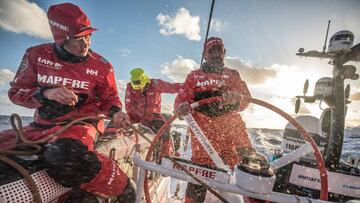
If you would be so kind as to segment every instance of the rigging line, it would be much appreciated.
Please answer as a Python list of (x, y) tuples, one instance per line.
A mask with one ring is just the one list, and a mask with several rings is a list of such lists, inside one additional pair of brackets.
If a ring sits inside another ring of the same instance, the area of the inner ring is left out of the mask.
[(128, 126), (136, 133), (134, 134), (138, 134), (139, 135), (149, 143), (151, 144), (152, 140), (150, 139), (146, 136), (145, 137), (145, 133), (140, 132), (139, 130), (132, 125)]
[[(208, 21), (206, 34), (205, 38), (205, 42), (204, 43), (207, 41), (210, 27), (212, 16), (214, 6), (215, 0), (212, 0), (212, 2), (210, 12)], [(200, 65), (201, 68), (203, 61), (203, 54), (200, 55), (202, 55)]]

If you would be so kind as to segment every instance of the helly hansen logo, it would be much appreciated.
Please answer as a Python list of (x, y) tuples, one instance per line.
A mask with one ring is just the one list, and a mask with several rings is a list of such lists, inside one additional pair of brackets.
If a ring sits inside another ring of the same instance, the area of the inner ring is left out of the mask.
[(51, 76), (38, 74), (38, 81), (39, 83), (43, 83), (55, 85), (62, 85), (68, 87), (70, 86), (74, 88), (87, 89), (85, 90), (89, 89), (89, 85), (90, 83), (86, 81), (82, 81), (69, 78), (62, 77), (58, 76)]
[(97, 76), (98, 74), (98, 70), (88, 69), (86, 69), (86, 74), (93, 75)]
[(62, 64), (55, 62), (54, 62), (50, 60), (39, 57), (38, 57), (37, 61), (39, 65), (54, 69), (58, 70), (62, 68), (63, 66)]
[(61, 24), (52, 20), (49, 19), (49, 23), (50, 25), (62, 30), (67, 31), (65, 32), (69, 32), (69, 27)]

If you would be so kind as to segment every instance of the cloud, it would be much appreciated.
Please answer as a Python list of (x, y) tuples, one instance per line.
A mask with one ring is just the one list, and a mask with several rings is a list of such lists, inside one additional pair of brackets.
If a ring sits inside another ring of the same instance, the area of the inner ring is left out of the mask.
[(7, 91), (3, 90), (1, 90), (0, 93), (0, 106), (4, 107), (5, 106), (11, 106), (12, 103), (11, 102), (8, 97)]
[(186, 78), (187, 74), (191, 71), (197, 69), (199, 66), (194, 60), (190, 59), (184, 59), (180, 57), (179, 58), (175, 60), (170, 63), (166, 63), (161, 65), (162, 68), (161, 73), (165, 74), (166, 76), (176, 82), (183, 82)]
[[(119, 96), (121, 101), (123, 105), (125, 105), (125, 92), (128, 81), (124, 80), (116, 80), (116, 83)], [(124, 106), (122, 107), (125, 108)]]
[(120, 55), (124, 56), (127, 56), (132, 52), (128, 49), (124, 48), (123, 50), (122, 48), (122, 54)]
[(28, 35), (40, 38), (47, 39), (51, 39), (52, 35), (50, 29), (47, 19), (46, 12), (35, 3), (31, 3), (25, 0), (0, 0), (0, 28), (9, 31), (17, 33), (24, 33)]
[(299, 112), (297, 113), (302, 114), (311, 114), (311, 112), (308, 108), (303, 105), (301, 105), (299, 109)]
[(2, 90), (0, 92), (0, 114), (3, 115), (10, 115), (14, 113), (16, 113), (20, 115), (21, 116), (32, 116), (34, 113), (34, 109), (30, 109), (20, 106), (14, 104), (9, 100), (7, 92), (8, 91)]
[(166, 36), (176, 34), (184, 36), (190, 40), (198, 41), (201, 40), (200, 32), (200, 28), (199, 24), (200, 18), (199, 16), (191, 16), (188, 10), (184, 8), (180, 8), (175, 15), (176, 16), (165, 15), (161, 13), (156, 17), (157, 20), (160, 27), (160, 33)]
[(161, 107), (161, 111), (162, 113), (173, 114), (173, 104), (163, 104)]
[[(269, 68), (253, 67), (251, 64), (245, 63), (237, 58), (233, 57), (227, 57), (225, 60), (225, 65), (230, 68), (238, 70), (241, 74), (242, 78), (250, 85), (255, 83), (255, 85), (265, 83), (267, 79), (276, 77), (277, 73), (274, 69)], [(194, 60), (190, 59), (183, 59), (180, 55), (179, 58), (169, 63), (163, 64), (161, 72), (171, 79), (177, 82), (181, 82), (184, 81), (188, 73), (191, 71), (199, 68), (199, 64), (197, 64)]]
[(254, 67), (250, 64), (249, 63), (245, 63), (237, 58), (235, 57), (226, 57), (225, 60), (225, 65), (230, 68), (235, 69), (239, 71), (244, 81), (245, 81), (250, 85), (256, 85), (264, 83), (269, 79), (272, 78), (276, 78), (277, 74), (277, 71), (271, 68), (258, 67)]
[(130, 56), (128, 55), (132, 52), (128, 49), (126, 48), (122, 48), (120, 49), (115, 49), (114, 51), (121, 54), (121, 56), (125, 57)]
[(122, 55), (120, 56), (126, 57), (132, 52), (128, 49), (126, 48), (122, 48), (120, 49), (115, 49), (114, 51), (119, 53)]
[(5, 84), (3, 83), (9, 82), (13, 79), (15, 74), (9, 70), (7, 69), (0, 69), (0, 85)]
[(346, 117), (346, 121), (345, 125), (348, 126), (360, 126), (360, 107), (360, 102), (358, 101), (353, 101), (352, 103), (348, 104), (348, 109)]
[(350, 100), (355, 101), (360, 101), (360, 92), (357, 92), (350, 95)]
[(128, 81), (124, 80), (117, 80), (116, 82), (119, 92), (125, 92)]
[(221, 32), (227, 24), (227, 23), (219, 19), (214, 18), (214, 20), (213, 18), (210, 25), (210, 29), (216, 32)]

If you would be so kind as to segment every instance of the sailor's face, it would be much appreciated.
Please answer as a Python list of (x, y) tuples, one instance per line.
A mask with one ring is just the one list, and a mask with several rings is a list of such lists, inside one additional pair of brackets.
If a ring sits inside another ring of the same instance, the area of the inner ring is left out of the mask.
[(219, 45), (216, 45), (211, 47), (206, 51), (205, 56), (205, 58), (209, 65), (216, 66), (222, 66), (223, 64), (226, 51), (223, 47)]
[(66, 50), (72, 54), (78, 56), (83, 57), (87, 55), (90, 48), (90, 40), (91, 34), (79, 37), (71, 37), (67, 40), (65, 41), (64, 46), (65, 50)]

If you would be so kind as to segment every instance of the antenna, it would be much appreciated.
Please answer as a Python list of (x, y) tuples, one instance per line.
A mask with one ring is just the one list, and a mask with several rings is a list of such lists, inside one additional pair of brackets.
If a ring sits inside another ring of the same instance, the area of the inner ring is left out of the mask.
[(326, 35), (324, 44), (323, 49), (323, 54), (326, 50), (326, 47), (328, 35), (330, 24), (331, 21), (329, 19), (328, 23)]
[[(212, 2), (210, 12), (208, 21), (206, 34), (205, 39), (205, 43), (207, 40), (209, 31), (212, 17), (213, 10), (214, 6), (215, 0), (212, 0)], [(200, 65), (201, 68), (203, 61), (203, 54), (200, 55), (202, 55)]]

